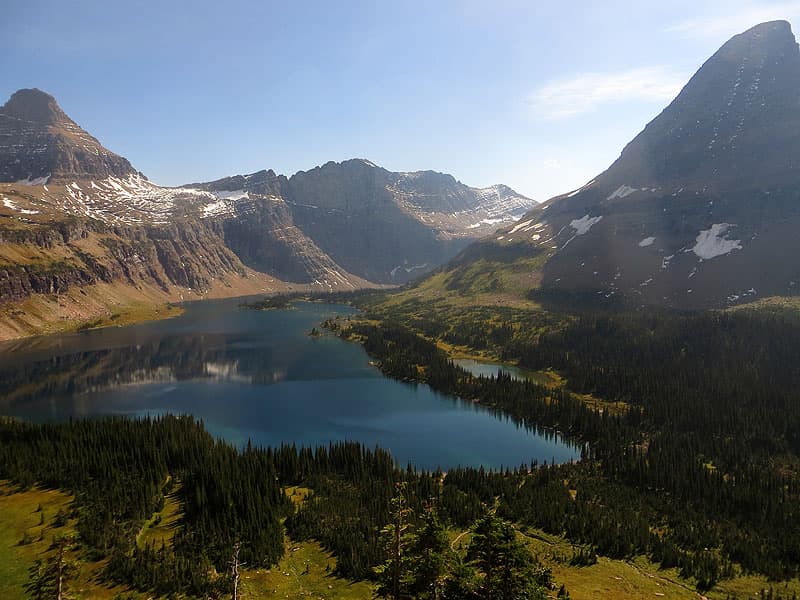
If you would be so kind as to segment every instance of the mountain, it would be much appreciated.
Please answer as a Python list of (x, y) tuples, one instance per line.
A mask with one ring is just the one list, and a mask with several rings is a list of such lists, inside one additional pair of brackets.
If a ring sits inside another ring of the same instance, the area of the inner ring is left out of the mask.
[(34, 182), (47, 183), (50, 179), (59, 180), (87, 177), (102, 178), (111, 176), (125, 177), (136, 173), (128, 161), (104, 148), (99, 142), (68, 117), (60, 108), (53, 97), (37, 89), (23, 89), (16, 92), (0, 109), (0, 182)]
[(513, 225), (497, 232), (443, 270), (451, 280), (488, 256), (503, 253), (505, 266), (524, 260), (536, 262), (531, 298), (559, 298), (590, 295), (598, 302), (619, 300), (683, 308), (723, 307), (767, 296), (796, 294), (800, 276), (800, 109), (800, 51), (787, 21), (763, 23), (731, 39), (700, 68), (670, 105), (625, 147), (620, 157), (607, 170), (582, 187), (548, 201)]
[(69, 118), (50, 95), (38, 90), (19, 90), (0, 110), (0, 338), (30, 333), (53, 321), (116, 314), (120, 307), (137, 303), (297, 289), (344, 290), (406, 281), (438, 265), (501, 223), (512, 222), (537, 203), (502, 185), (484, 189), (467, 187), (450, 176), (432, 172), (392, 173), (363, 159), (332, 163), (287, 177), (268, 170), (175, 188), (156, 186), (122, 157), (111, 152)]
[(308, 171), (301, 171), (289, 178), (267, 171), (205, 183), (190, 184), (187, 189), (205, 190), (228, 198), (224, 209), (234, 216), (246, 209), (252, 216), (246, 220), (234, 219), (226, 223), (229, 242), (246, 264), (256, 269), (276, 273), (293, 281), (302, 278), (306, 265), (282, 258), (275, 261), (272, 245), (275, 240), (260, 236), (264, 229), (274, 229), (263, 210), (268, 202), (271, 210), (284, 212), (283, 228), (294, 227), (311, 241), (306, 243), (315, 255), (322, 253), (340, 269), (373, 282), (387, 284), (405, 282), (451, 258), (471, 241), (481, 237), (501, 224), (515, 221), (537, 203), (503, 185), (483, 189), (466, 186), (451, 176), (431, 171), (404, 173), (389, 172), (367, 160), (354, 159), (339, 163), (331, 162)]

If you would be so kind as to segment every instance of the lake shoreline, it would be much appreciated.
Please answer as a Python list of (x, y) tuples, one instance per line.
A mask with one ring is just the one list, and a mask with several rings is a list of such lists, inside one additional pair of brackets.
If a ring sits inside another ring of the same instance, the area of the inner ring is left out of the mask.
[[(0, 305), (0, 343), (33, 337), (54, 335), (107, 327), (128, 326), (175, 317), (183, 313), (188, 303), (225, 299), (265, 299), (286, 296), (292, 301), (326, 302), (320, 291), (311, 284), (294, 284), (282, 282), (263, 276), (254, 276), (233, 282), (216, 281), (208, 292), (200, 292), (187, 288), (171, 288), (168, 292), (155, 286), (100, 283), (70, 290), (60, 295), (34, 294), (22, 301)], [(358, 288), (362, 291), (385, 288), (377, 286)]]
[[(488, 469), (546, 460), (567, 461), (577, 457), (577, 450), (557, 436), (513, 422), (495, 409), (419, 383), (404, 383), (385, 376), (372, 364), (364, 348), (331, 335), (313, 336), (308, 332), (325, 320), (356, 315), (357, 308), (338, 304), (294, 301), (291, 310), (242, 310), (239, 298), (182, 304), (183, 314), (170, 319), (126, 327), (113, 327), (19, 341), (0, 345), (0, 413), (27, 420), (55, 422), (103, 415), (140, 416), (167, 414), (190, 414), (202, 420), (214, 435), (237, 445), (251, 443), (274, 447), (285, 443), (314, 447), (334, 441), (357, 441), (369, 447), (384, 447), (403, 464), (410, 462), (423, 469), (484, 465)], [(489, 446), (484, 443), (487, 435), (503, 442)]]

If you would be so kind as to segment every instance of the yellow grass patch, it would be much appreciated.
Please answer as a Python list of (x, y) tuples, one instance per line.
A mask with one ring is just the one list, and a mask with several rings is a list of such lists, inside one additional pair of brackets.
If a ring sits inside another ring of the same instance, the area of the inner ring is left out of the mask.
[(250, 570), (243, 573), (241, 587), (244, 598), (274, 598), (289, 599), (310, 598), (332, 600), (367, 600), (372, 598), (372, 585), (366, 582), (353, 582), (332, 575), (336, 564), (335, 558), (323, 550), (317, 542), (294, 543), (287, 540), (285, 547), (285, 556), (276, 567), (269, 569)]
[[(5, 600), (21, 600), (27, 597), (23, 587), (29, 579), (28, 570), (36, 559), (45, 559), (55, 551), (50, 548), (54, 537), (75, 536), (75, 520), (70, 518), (64, 527), (55, 527), (54, 520), (60, 509), (69, 513), (72, 497), (60, 491), (37, 489), (20, 492), (7, 483), (0, 483), (0, 599)], [(70, 585), (71, 597), (77, 600), (110, 600), (126, 589), (118, 586), (110, 587), (98, 580), (104, 564), (81, 561), (78, 553), (72, 550), (67, 559), (78, 562), (79, 568), (77, 579)]]

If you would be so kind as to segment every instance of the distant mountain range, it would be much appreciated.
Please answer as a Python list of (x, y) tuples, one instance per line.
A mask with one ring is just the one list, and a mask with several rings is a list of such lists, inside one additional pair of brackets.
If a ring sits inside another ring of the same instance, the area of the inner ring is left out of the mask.
[[(482, 189), (468, 187), (449, 175), (428, 171), (408, 173), (392, 173), (366, 160), (354, 159), (340, 163), (330, 162), (309, 171), (301, 171), (289, 178), (267, 171), (205, 183), (191, 184), (188, 188), (210, 192), (220, 199), (203, 207), (206, 215), (224, 219), (225, 240), (246, 265), (290, 281), (324, 281), (332, 277), (331, 271), (351, 273), (371, 282), (384, 284), (401, 283), (418, 276), (452, 257), (471, 241), (520, 217), (536, 203), (503, 185)], [(296, 257), (274, 252), (274, 245), (292, 227), (304, 238), (302, 243), (307, 252)], [(264, 236), (264, 231), (276, 231), (276, 236)]]
[(762, 24), (732, 38), (701, 67), (671, 104), (628, 144), (610, 168), (582, 187), (536, 207), (518, 222), (493, 234), (441, 269), (437, 277), (454, 290), (464, 289), (462, 282), (499, 282), (498, 294), (503, 294), (503, 278), (488, 274), (518, 271), (521, 265), (531, 264), (527, 286), (513, 290), (533, 298), (565, 299), (578, 296), (597, 304), (619, 301), (684, 308), (724, 307), (775, 295), (796, 295), (800, 287), (800, 53), (788, 22), (777, 21)]
[(63, 112), (53, 97), (35, 88), (17, 91), (0, 110), (0, 309), (17, 316), (20, 333), (32, 328), (25, 321), (31, 308), (9, 309), (35, 296), (57, 296), (99, 283), (150, 289), (173, 298), (236, 294), (294, 288), (328, 290), (401, 283), (429, 271), (498, 226), (515, 221), (537, 203), (502, 185), (481, 189), (466, 186), (449, 175), (433, 172), (392, 173), (362, 158), (332, 163), (287, 177), (269, 170), (174, 188), (157, 186), (135, 169), (128, 160), (109, 151)]
[(37, 90), (19, 90), (0, 110), (0, 338), (27, 333), (50, 320), (101, 312), (133, 301), (126, 291), (137, 290), (136, 301), (229, 295), (294, 288), (329, 290), (408, 282), (463, 252), (421, 284), (448, 293), (480, 295), (493, 302), (521, 295), (532, 299), (581, 297), (600, 304), (620, 301), (683, 308), (724, 307), (771, 295), (795, 295), (800, 284), (800, 75), (800, 52), (788, 22), (763, 23), (731, 39), (700, 68), (673, 102), (630, 143), (610, 168), (582, 187), (540, 205), (502, 185), (478, 190), (434, 171), (392, 173), (362, 158), (328, 164), (287, 177), (268, 170), (173, 188), (157, 186), (73, 122), (49, 95)]

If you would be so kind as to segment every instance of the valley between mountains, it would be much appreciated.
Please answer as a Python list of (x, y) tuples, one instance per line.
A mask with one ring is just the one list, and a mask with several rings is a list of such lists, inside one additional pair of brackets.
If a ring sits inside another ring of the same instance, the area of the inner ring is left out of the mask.
[(442, 264), (472, 241), (521, 216), (537, 203), (502, 185), (480, 189), (467, 186), (451, 176), (434, 172), (392, 173), (362, 158), (331, 163), (287, 177), (268, 170), (169, 189), (152, 183), (127, 160), (110, 151), (66, 115), (54, 98), (37, 89), (18, 90), (0, 110), (0, 340), (98, 320), (120, 320), (139, 312), (155, 317), (153, 306), (176, 301), (296, 290), (322, 292), (401, 284)]
[[(51, 96), (37, 89), (20, 89), (0, 110), (0, 338), (174, 316), (172, 302), (253, 294), (278, 296), (242, 305), (239, 300), (192, 303), (179, 318), (140, 327), (4, 343), (0, 378), (0, 531), (0, 587), (11, 597), (69, 564), (82, 567), (67, 577), (80, 598), (226, 597), (459, 600), (595, 599), (796, 600), (800, 585), (800, 49), (787, 21), (769, 21), (734, 36), (706, 61), (663, 111), (624, 147), (618, 159), (586, 184), (540, 204), (501, 184), (477, 189), (436, 171), (392, 172), (362, 158), (328, 163), (288, 176), (265, 170), (175, 187), (158, 186), (70, 119)], [(491, 462), (471, 450), (498, 450), (516, 439), (547, 442)], [(314, 292), (329, 302), (294, 302)], [(423, 445), (434, 450), (429, 463), (419, 460)]]

